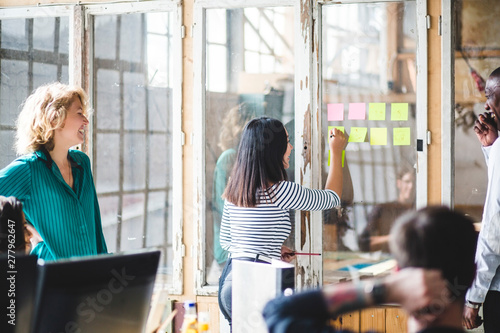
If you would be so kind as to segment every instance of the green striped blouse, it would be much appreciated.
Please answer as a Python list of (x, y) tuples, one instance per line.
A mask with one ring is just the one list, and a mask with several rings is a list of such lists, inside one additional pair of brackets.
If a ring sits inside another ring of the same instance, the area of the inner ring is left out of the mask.
[(53, 260), (77, 256), (93, 255), (108, 252), (102, 229), (100, 211), (90, 166), (90, 161), (87, 155), (77, 150), (69, 150), (68, 154), (72, 167), (74, 183), (74, 190), (65, 182), (58, 167), (52, 160), (49, 155), (41, 151), (22, 156), (0, 171), (0, 195), (16, 197), (22, 201), (26, 220), (34, 226), (44, 240), (32, 249), (32, 253), (45, 260)]

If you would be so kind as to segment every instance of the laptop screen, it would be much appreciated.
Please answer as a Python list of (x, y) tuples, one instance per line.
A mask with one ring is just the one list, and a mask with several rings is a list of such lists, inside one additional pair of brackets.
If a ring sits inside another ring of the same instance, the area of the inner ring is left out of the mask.
[(159, 251), (138, 253), (106, 255), (54, 262), (39, 262), (39, 276), (33, 332), (42, 333), (80, 332), (85, 333), (108, 333), (112, 332), (129, 333), (142, 333), (145, 327), (155, 280), (160, 255)]

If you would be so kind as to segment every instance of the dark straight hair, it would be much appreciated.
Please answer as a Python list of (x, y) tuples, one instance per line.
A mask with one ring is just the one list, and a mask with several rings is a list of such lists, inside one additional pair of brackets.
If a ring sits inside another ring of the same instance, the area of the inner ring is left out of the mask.
[(475, 256), (477, 241), (477, 235), (472, 220), (463, 214), (455, 212), (444, 206), (429, 206), (414, 212), (407, 213), (398, 218), (390, 232), (390, 248), (400, 268), (415, 267), (441, 270), (444, 278), (448, 281), (450, 290), (458, 300), (464, 301), (466, 291), (472, 284), (476, 272)]
[(270, 186), (274, 184), (287, 179), (287, 175), (284, 167), (283, 158), (286, 152), (288, 143), (286, 132), (284, 126), (279, 120), (263, 116), (249, 121), (244, 128), (238, 150), (236, 161), (224, 193), (223, 197), (230, 202), (241, 207), (254, 207), (258, 204), (257, 193), (258, 189), (265, 190)]

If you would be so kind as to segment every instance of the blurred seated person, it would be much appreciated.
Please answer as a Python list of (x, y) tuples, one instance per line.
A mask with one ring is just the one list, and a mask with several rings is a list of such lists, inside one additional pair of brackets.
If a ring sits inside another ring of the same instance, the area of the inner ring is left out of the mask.
[(6, 253), (10, 250), (15, 252), (9, 252), (10, 255), (23, 254), (29, 254), (32, 247), (42, 240), (40, 236), (32, 226), (26, 222), (21, 201), (14, 197), (8, 197), (0, 196), (0, 253)]
[(442, 332), (452, 333), (464, 332), (462, 325), (462, 314), (466, 292), (473, 280), (476, 268), (474, 259), (477, 236), (471, 219), (444, 207), (428, 207), (415, 212), (410, 212), (400, 217), (391, 232), (390, 247), (398, 265), (398, 271), (380, 280), (367, 280), (356, 283), (347, 282), (329, 286), (323, 289), (304, 292), (288, 297), (283, 296), (270, 301), (264, 309), (264, 317), (270, 333), (284, 333), (305, 332), (311, 333), (337, 332), (328, 322), (340, 314), (384, 303), (398, 303), (409, 313), (408, 332), (417, 332), (421, 333)]
[(398, 192), (398, 197), (396, 201), (379, 204), (374, 207), (368, 217), (367, 225), (358, 238), (359, 247), (361, 251), (368, 252), (381, 251), (385, 253), (389, 253), (388, 239), (391, 228), (397, 218), (407, 211), (415, 209), (415, 171), (412, 167), (405, 165), (398, 171), (396, 185)]

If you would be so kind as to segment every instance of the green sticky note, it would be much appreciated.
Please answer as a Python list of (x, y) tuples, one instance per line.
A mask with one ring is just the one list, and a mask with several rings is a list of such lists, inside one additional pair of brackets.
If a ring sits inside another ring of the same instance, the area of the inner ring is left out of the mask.
[(386, 118), (386, 103), (369, 103), (368, 119), (371, 120), (385, 120)]
[(345, 131), (344, 126), (328, 126), (328, 136), (330, 132), (330, 131), (335, 128), (336, 128), (342, 132), (345, 133)]
[[(345, 150), (343, 150), (342, 153), (342, 167), (344, 167), (345, 155)], [(331, 151), (329, 149), (328, 160), (328, 166), (330, 166)]]
[(402, 128), (394, 128), (393, 131), (393, 144), (396, 145), (410, 145), (410, 129), (409, 127), (406, 127)]
[(370, 131), (370, 144), (373, 145), (387, 145), (387, 128), (371, 128)]
[(408, 119), (408, 103), (392, 103), (391, 106), (391, 120), (394, 121), (407, 121)]
[(366, 137), (367, 133), (367, 128), (365, 127), (351, 127), (351, 131), (350, 133), (348, 142), (365, 142)]

